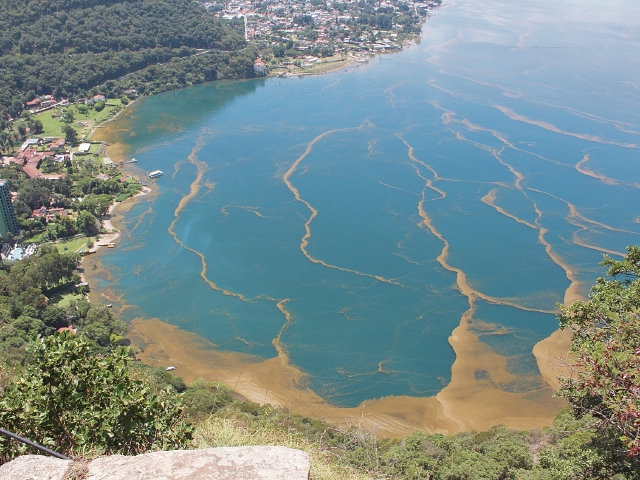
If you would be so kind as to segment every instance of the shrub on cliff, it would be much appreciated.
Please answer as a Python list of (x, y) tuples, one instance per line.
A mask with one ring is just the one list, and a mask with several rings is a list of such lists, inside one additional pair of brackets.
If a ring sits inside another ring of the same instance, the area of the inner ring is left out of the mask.
[[(142, 381), (132, 379), (128, 371), (129, 351), (125, 348), (118, 348), (103, 356), (93, 355), (90, 340), (63, 332), (32, 343), (30, 349), (33, 359), (23, 375), (6, 388), (0, 401), (0, 426), (59, 452), (69, 455), (92, 452), (103, 454), (136, 454), (151, 450), (184, 448), (191, 439), (191, 427), (183, 419), (183, 408), (175, 394), (155, 394), (151, 386)], [(5, 461), (25, 452), (27, 447), (13, 440), (0, 437), (0, 461)]]
[(568, 308), (562, 307), (559, 317), (561, 328), (572, 331), (570, 374), (561, 378), (561, 387), (559, 394), (569, 401), (577, 418), (588, 416), (593, 418), (592, 425), (597, 428), (591, 444), (604, 459), (600, 475), (608, 478), (617, 473), (629, 473), (636, 479), (640, 474), (640, 246), (629, 246), (627, 257), (622, 261), (615, 261), (606, 256), (601, 265), (609, 267), (607, 272), (609, 279), (600, 277), (592, 288), (588, 302), (576, 302)]

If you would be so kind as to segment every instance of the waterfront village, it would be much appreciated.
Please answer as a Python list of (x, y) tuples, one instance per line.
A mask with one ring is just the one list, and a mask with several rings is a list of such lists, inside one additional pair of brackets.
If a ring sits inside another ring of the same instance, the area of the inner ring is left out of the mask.
[(440, 5), (442, 0), (350, 0), (343, 1), (315, 0), (304, 2), (297, 0), (249, 0), (221, 1), (202, 1), (206, 8), (220, 18), (228, 21), (238, 28), (244, 30), (245, 39), (259, 46), (262, 57), (256, 63), (256, 74), (278, 73), (282, 75), (289, 73), (317, 73), (319, 64), (352, 61), (366, 62), (366, 54), (390, 52), (400, 50), (419, 35), (422, 22), (433, 15), (431, 10)]
[[(89, 140), (92, 132), (138, 96), (136, 89), (128, 88), (119, 99), (109, 99), (97, 92), (87, 98), (76, 99), (72, 104), (66, 99), (57, 99), (50, 95), (36, 96), (25, 103), (22, 115), (14, 121), (14, 133), (24, 139), (20, 147), (2, 156), (0, 166), (0, 217), (0, 261), (15, 261), (33, 255), (37, 244), (52, 242), (65, 251), (87, 253), (102, 245), (113, 246), (102, 223), (107, 218), (110, 205), (139, 193), (143, 186), (141, 180), (123, 174), (118, 167), (126, 163), (123, 159), (115, 162), (108, 157), (104, 143)], [(317, 73), (337, 68), (352, 62), (367, 62), (367, 55), (401, 50), (419, 34), (422, 22), (432, 16), (431, 10), (441, 4), (441, 0), (349, 0), (338, 2), (331, 0), (312, 0), (306, 3), (295, 0), (233, 0), (228, 2), (214, 1), (201, 2), (208, 11), (241, 31), (247, 41), (258, 46), (260, 56), (255, 60), (254, 71), (257, 76)], [(16, 138), (4, 145), (15, 144)]]
[(55, 100), (50, 94), (34, 98), (25, 104), (27, 108), (15, 122), (16, 133), (26, 138), (19, 147), (5, 150), (0, 160), (0, 248), (0, 263), (18, 261), (33, 254), (38, 244), (51, 243), (62, 252), (85, 254), (95, 250), (100, 246), (113, 246), (113, 233), (108, 221), (110, 208), (113, 203), (122, 201), (140, 192), (143, 180), (124, 174), (118, 167), (131, 161), (112, 161), (107, 155), (105, 142), (89, 140), (91, 133), (104, 121), (114, 116), (138, 94), (131, 89), (120, 99), (107, 99), (101, 93), (79, 100), (73, 105), (67, 99)]

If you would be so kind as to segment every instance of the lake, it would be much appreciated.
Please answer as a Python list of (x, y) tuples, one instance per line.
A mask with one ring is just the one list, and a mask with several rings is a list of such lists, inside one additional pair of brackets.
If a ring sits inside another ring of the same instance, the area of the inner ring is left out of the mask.
[(590, 285), (604, 272), (598, 265), (604, 252), (620, 259), (628, 245), (640, 242), (640, 33), (640, 5), (630, 2), (554, 1), (455, 2), (437, 9), (435, 19), (425, 23), (419, 43), (400, 53), (370, 57), (368, 62), (322, 76), (260, 79), (200, 85), (143, 99), (107, 127), (105, 136), (121, 143), (143, 172), (162, 170), (165, 176), (153, 181), (154, 193), (116, 212), (115, 221), (124, 233), (116, 249), (102, 249), (92, 287), (121, 306), (121, 318), (134, 322), (131, 333), (145, 348), (143, 358), (157, 365), (175, 364), (185, 379), (223, 380), (251, 399), (290, 406), (293, 410), (334, 420), (369, 415), (372, 425), (389, 435), (417, 428), (448, 432), (503, 423), (519, 428), (547, 425), (563, 403), (552, 398), (555, 354), (566, 347), (566, 337), (544, 344), (557, 328), (556, 305), (587, 297)]

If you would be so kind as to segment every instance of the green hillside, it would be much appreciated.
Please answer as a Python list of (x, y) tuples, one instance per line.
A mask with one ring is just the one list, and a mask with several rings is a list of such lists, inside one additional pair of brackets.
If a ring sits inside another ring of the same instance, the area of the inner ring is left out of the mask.
[[(141, 94), (224, 78), (245, 78), (253, 75), (253, 51), (242, 50), (246, 45), (241, 35), (212, 16), (198, 3), (191, 0), (4, 0), (0, 5), (0, 113), (18, 115), (25, 102), (39, 95), (52, 94), (56, 97), (83, 97), (99, 86), (99, 92), (116, 98), (126, 88), (136, 88)], [(195, 56), (197, 49), (215, 50), (210, 54)], [(162, 83), (153, 81), (161, 77)]]

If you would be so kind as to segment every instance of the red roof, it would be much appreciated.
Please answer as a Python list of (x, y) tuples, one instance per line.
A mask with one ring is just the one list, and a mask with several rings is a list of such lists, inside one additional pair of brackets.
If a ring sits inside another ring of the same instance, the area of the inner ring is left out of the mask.
[(28, 164), (23, 167), (23, 169), (24, 173), (30, 178), (35, 178), (39, 176), (40, 176), (40, 172), (35, 166)]
[(67, 331), (73, 334), (74, 336), (76, 333), (76, 329), (75, 329), (70, 326), (66, 327), (62, 327), (57, 330), (57, 332), (63, 332)]

